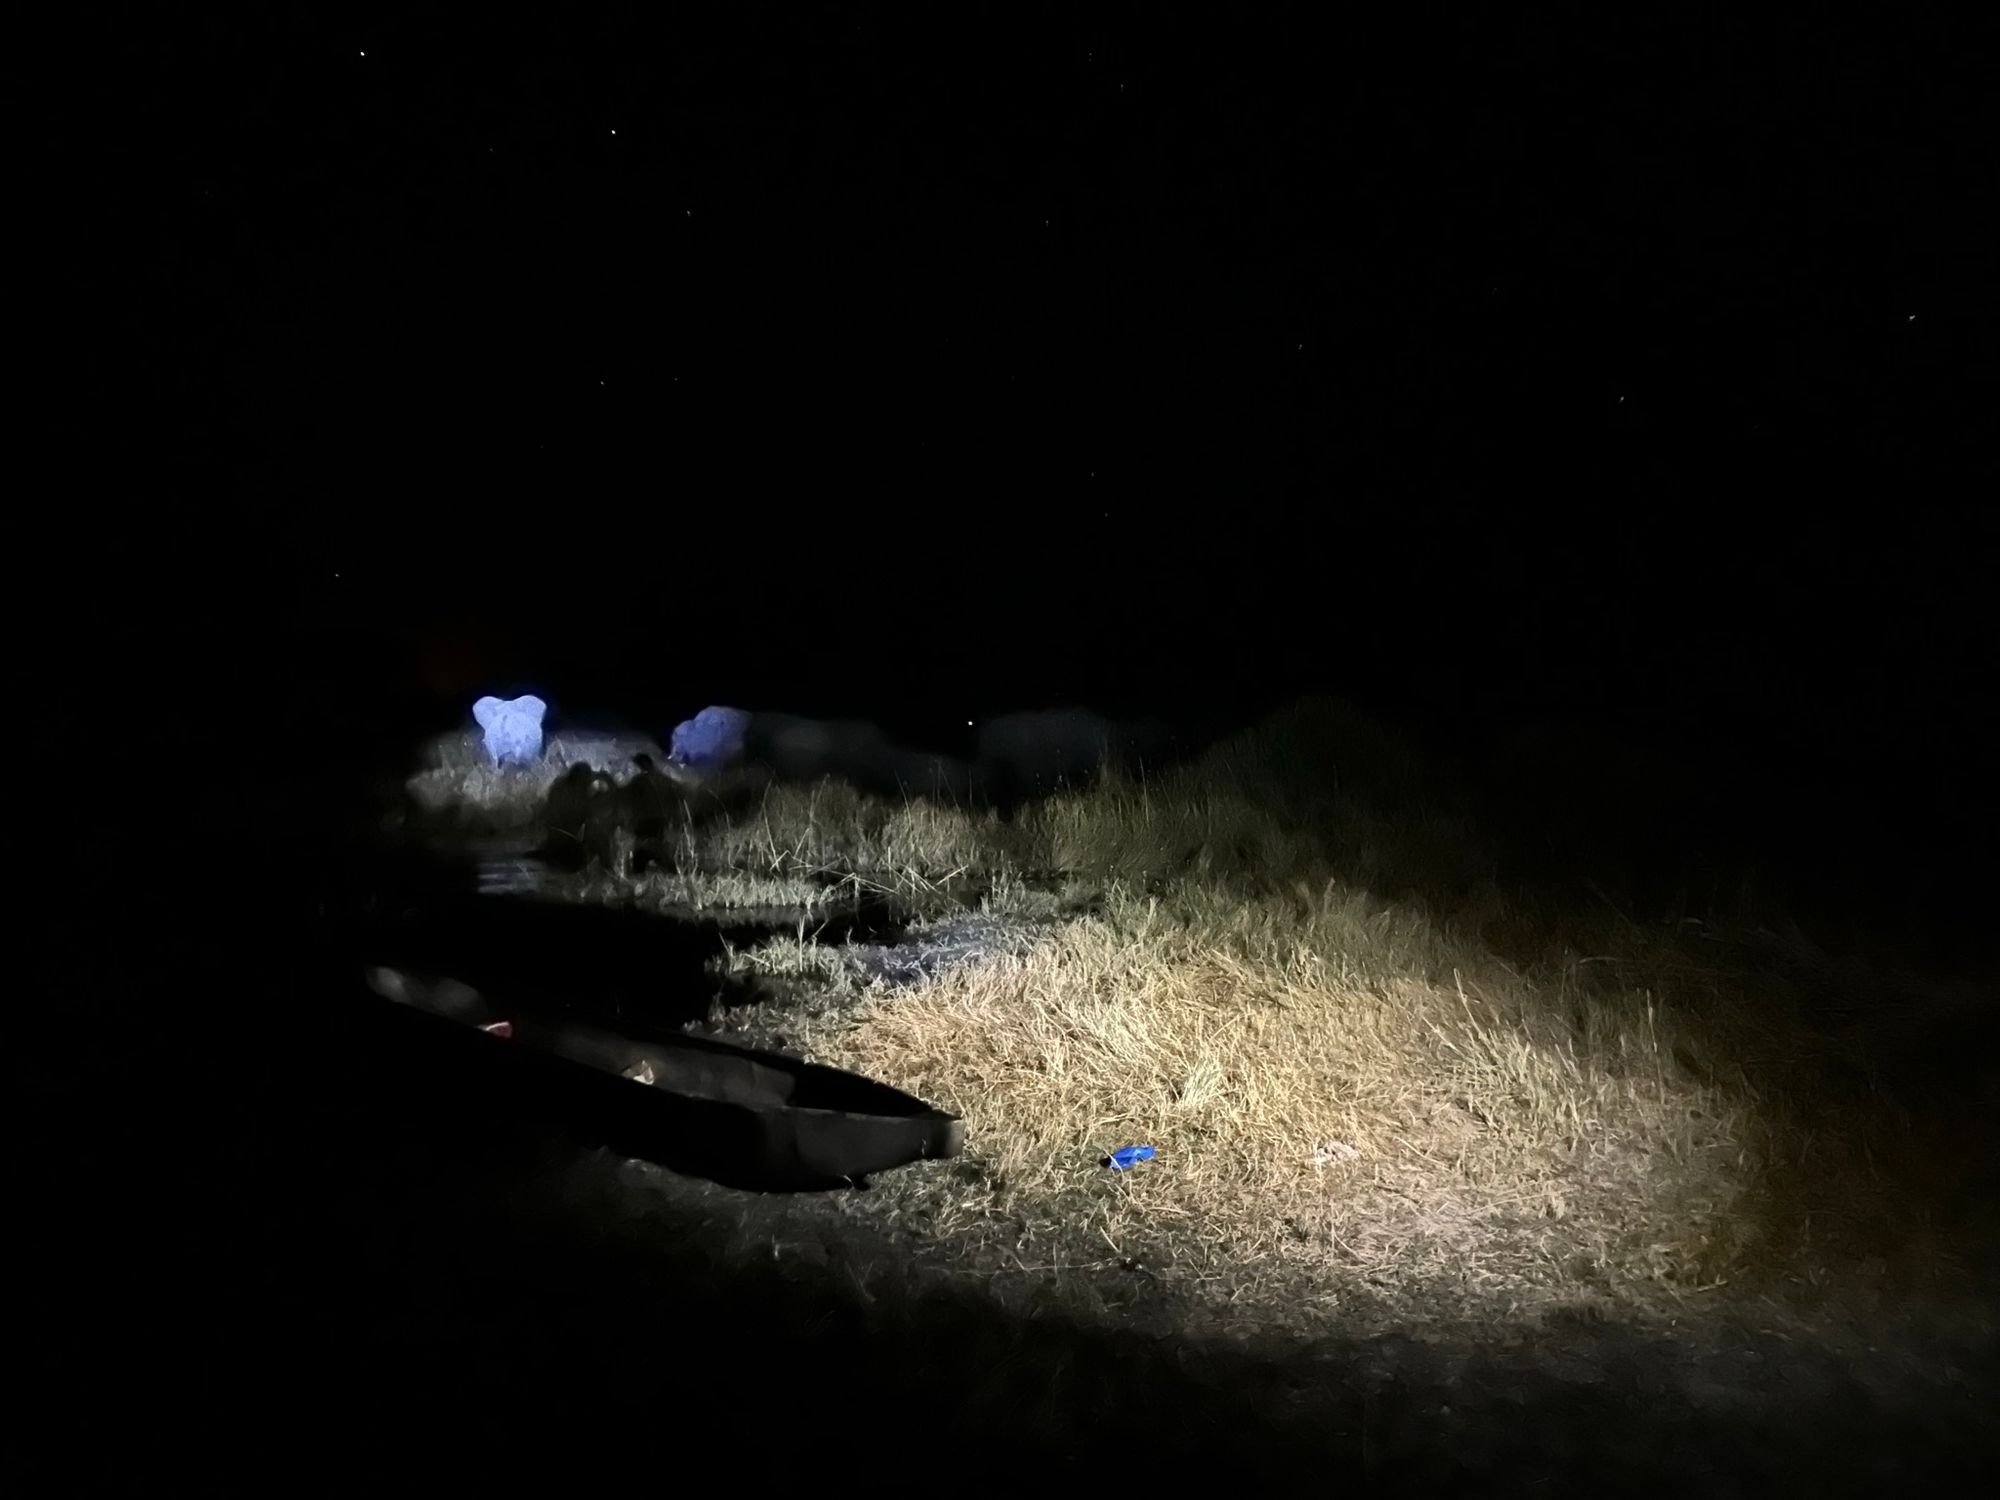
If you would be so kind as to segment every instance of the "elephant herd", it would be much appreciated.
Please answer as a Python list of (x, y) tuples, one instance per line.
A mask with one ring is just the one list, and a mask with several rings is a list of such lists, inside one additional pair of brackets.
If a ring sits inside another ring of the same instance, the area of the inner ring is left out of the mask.
[(1161, 721), (1122, 722), (1082, 708), (1008, 714), (976, 724), (968, 757), (896, 745), (876, 724), (861, 720), (821, 720), (792, 715), (711, 706), (678, 726), (672, 734), (669, 763), (683, 773), (703, 775), (755, 768), (783, 781), (808, 782), (831, 776), (868, 792), (924, 796), (1010, 812), (1023, 803), (1062, 788), (1085, 785), (1105, 766), (1136, 776), (1164, 764), (1178, 750), (1174, 733)]

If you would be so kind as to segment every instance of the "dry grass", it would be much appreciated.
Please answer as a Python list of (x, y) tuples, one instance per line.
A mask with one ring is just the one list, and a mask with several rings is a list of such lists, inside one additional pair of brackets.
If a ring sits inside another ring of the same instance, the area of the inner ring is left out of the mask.
[(405, 783), (411, 802), (426, 814), (457, 814), (474, 825), (497, 830), (530, 826), (542, 812), (552, 787), (576, 765), (590, 765), (623, 782), (632, 778), (634, 754), (644, 753), (663, 758), (657, 745), (647, 740), (605, 735), (556, 733), (546, 737), (542, 754), (532, 765), (495, 767), (485, 751), (481, 730), (469, 729), (441, 736), (427, 746), (421, 768)]
[[(1829, 1282), (1865, 1263), (1891, 1282), (1950, 1269), (1923, 1205), (1969, 1171), (1964, 1150), (1942, 1163), (1910, 1117), (1839, 1080), (1840, 1039), (1808, 1014), (1826, 971), (1800, 954), (1783, 980), (1719, 928), (1693, 934), (1503, 893), (1463, 800), (1384, 732), (1337, 705), (1306, 704), (1146, 786), (1115, 781), (1029, 809), (1012, 825), (922, 803), (889, 804), (837, 787), (775, 788), (724, 822), (682, 830), (678, 872), (635, 883), (601, 871), (574, 895), (703, 905), (823, 903), (833, 877), (943, 913), (970, 876), (989, 915), (1036, 928), (1036, 942), (895, 989), (860, 981), (842, 953), (799, 931), (727, 959), (731, 968), (790, 981), (798, 1003), (736, 1020), (960, 1112), (969, 1122), (968, 1162), (901, 1173), (871, 1200), (945, 1250), (959, 1270), (1030, 1272), (1071, 1288), (1135, 1274), (1213, 1313), (1295, 1331), (1390, 1320), (1405, 1327), (1494, 1321), (1575, 1308), (1671, 1318), (1740, 1290), (1764, 1294)], [(1100, 1163), (1129, 1142), (1156, 1145), (1158, 1159), (1118, 1174)]]
[(919, 890), (995, 864), (994, 819), (975, 818), (955, 808), (920, 800), (898, 801), (867, 796), (843, 784), (829, 781), (813, 786), (772, 786), (735, 818), (686, 840), (680, 852), (682, 866), (796, 875), (845, 875), (873, 881), (888, 890)]
[[(1654, 1306), (1715, 1284), (1745, 1252), (1740, 1207), (1772, 1145), (1753, 1101), (1692, 1078), (1673, 1061), (1672, 1026), (1656, 1007), (1549, 995), (1427, 921), (1336, 883), (1247, 901), (1189, 881), (1156, 898), (1114, 889), (1102, 915), (1063, 925), (1029, 955), (961, 970), (910, 990), (873, 990), (850, 1012), (819, 1013), (791, 1033), (820, 1056), (909, 1088), (966, 1115), (988, 1190), (954, 1205), (959, 1215), (1017, 1221), (1036, 1254), (1058, 1261), (1082, 1240), (1091, 1261), (1140, 1259), (1167, 1276), (1215, 1283), (1216, 1293), (1310, 1316), (1354, 1302), (1421, 1301), (1429, 1311), (1567, 1306), (1585, 1297)], [(1159, 1148), (1156, 1161), (1115, 1177), (1098, 1164), (1113, 1147), (1142, 1141)], [(773, 960), (796, 968), (792, 944), (776, 944)]]

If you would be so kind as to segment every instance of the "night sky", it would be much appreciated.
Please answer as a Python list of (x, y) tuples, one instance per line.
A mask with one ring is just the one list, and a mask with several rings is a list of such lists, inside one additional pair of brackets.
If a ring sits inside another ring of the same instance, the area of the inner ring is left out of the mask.
[(1877, 34), (1825, 16), (1805, 30), (1722, 12), (1643, 21), (1490, 13), (1356, 29), (1156, 7), (550, 7), (479, 14), (418, 5), (171, 21), (142, 12), (104, 38), (96, 207), (111, 223), (72, 268), (116, 319), (88, 374), (121, 421), (88, 437), (160, 533), (133, 572), (201, 625), (218, 682), (310, 674), (410, 695), (441, 653), (477, 682), (539, 687), (558, 705), (662, 722), (714, 700), (904, 720), (1078, 700), (1162, 703), (1226, 716), (1313, 687), (1347, 694), (1440, 734), (1479, 736), (1511, 715), (1577, 709), (1816, 766), (1838, 788), (1892, 760), (1958, 792), (1984, 763), (1993, 525), (1978, 466), (1991, 425), (1991, 141), (1976, 126), (1983, 51), (1934, 13)]

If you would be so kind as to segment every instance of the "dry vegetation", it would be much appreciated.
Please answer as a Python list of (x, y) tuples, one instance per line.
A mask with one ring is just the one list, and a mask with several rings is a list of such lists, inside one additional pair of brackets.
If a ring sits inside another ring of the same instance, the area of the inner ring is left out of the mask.
[[(723, 964), (776, 983), (781, 998), (731, 1013), (729, 1024), (908, 1089), (968, 1119), (968, 1158), (894, 1173), (849, 1211), (891, 1221), (950, 1274), (1026, 1278), (1075, 1301), (1143, 1295), (1247, 1327), (1496, 1326), (1567, 1311), (1665, 1319), (1744, 1300), (1894, 1292), (1962, 1271), (1934, 1209), (1978, 1169), (1980, 1149), (1942, 1116), (1916, 1117), (1850, 1064), (1881, 1041), (1824, 1021), (1834, 968), (1799, 940), (1732, 928), (1726, 918), (1648, 925), (1544, 893), (1502, 892), (1469, 804), (1394, 739), (1340, 705), (1305, 703), (1148, 786), (1114, 782), (1029, 809), (1012, 825), (924, 803), (890, 804), (837, 787), (767, 789), (709, 822), (683, 816), (664, 862), (638, 875), (616, 853), (551, 888), (563, 897), (689, 907), (832, 904), (859, 891), (891, 896), (939, 933), (972, 911), (1019, 938), (915, 980), (890, 983), (800, 926)], [(1105, 1153), (1129, 1142), (1156, 1145), (1158, 1158), (1122, 1173), (1104, 1167)]]

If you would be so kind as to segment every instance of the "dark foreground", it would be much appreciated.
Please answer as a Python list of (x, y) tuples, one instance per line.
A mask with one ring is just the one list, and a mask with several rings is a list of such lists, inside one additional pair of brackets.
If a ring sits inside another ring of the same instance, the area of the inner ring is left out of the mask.
[(46, 1478), (69, 1486), (103, 1470), (147, 1487), (193, 1477), (299, 1490), (494, 1471), (586, 1484), (704, 1478), (734, 1484), (927, 1486), (1087, 1469), (1121, 1477), (1214, 1472), (1235, 1482), (1341, 1481), (1387, 1492), (1537, 1492), (1588, 1481), (1715, 1495), (1871, 1491), (1923, 1482), (1967, 1487), (1992, 1464), (2000, 1363), (1984, 1313), (1912, 1306), (1867, 1327), (1835, 1326), (1823, 1340), (1741, 1329), (1656, 1338), (1605, 1325), (1546, 1331), (1503, 1352), (1382, 1338), (1279, 1352), (1167, 1335), (1140, 1312), (1125, 1326), (1086, 1326), (1000, 1287), (918, 1290), (886, 1248), (855, 1232), (802, 1239), (782, 1200), (638, 1173), (573, 1141), (528, 1098), (446, 1056), (396, 1047), (382, 1016), (321, 975), (281, 966), (285, 929), (248, 943), (184, 932), (153, 957), (165, 977), (119, 986), (125, 952), (78, 922), (59, 970), (95, 1042), (28, 1078), (34, 1190), (55, 1251), (23, 1283), (34, 1382), (25, 1424), (42, 1438)]

